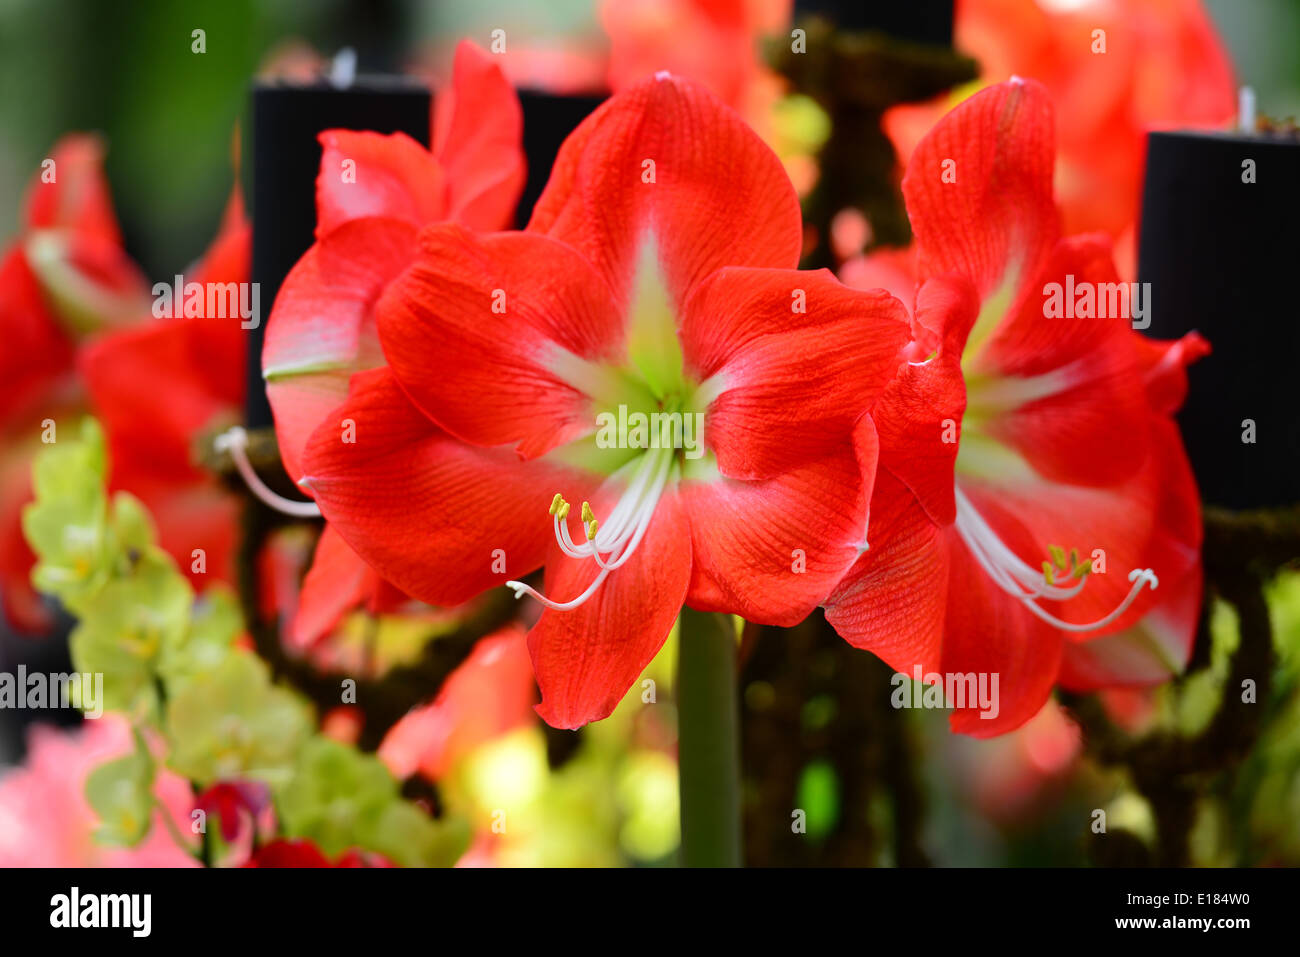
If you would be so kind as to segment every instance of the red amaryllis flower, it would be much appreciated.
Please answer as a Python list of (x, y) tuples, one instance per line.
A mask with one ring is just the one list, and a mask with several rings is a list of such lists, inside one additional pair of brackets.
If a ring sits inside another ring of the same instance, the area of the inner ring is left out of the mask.
[[(980, 61), (984, 83), (1015, 75), (1039, 80), (1047, 87), (1065, 122), (1060, 125), (1056, 191), (1067, 233), (1104, 230), (1115, 239), (1122, 273), (1130, 275), (1136, 253), (1133, 233), (1138, 213), (1146, 130), (1154, 127), (1220, 126), (1234, 116), (1236, 99), (1231, 62), (1200, 0), (1088, 0), (1066, 3), (1045, 3), (1034, 0), (958, 0), (955, 23), (956, 47)], [(886, 114), (885, 125), (905, 163), (915, 145), (953, 103), (947, 98), (927, 105), (897, 107)]]
[(59, 421), (81, 401), (72, 370), (78, 334), (145, 315), (148, 301), (142, 276), (124, 253), (102, 168), (103, 148), (95, 137), (71, 134), (59, 141), (28, 189), (22, 232), (0, 257), (0, 330), (6, 345), (0, 352), (0, 381), (5, 382), (5, 404), (0, 419), (0, 599), (8, 624), (23, 631), (42, 631), (51, 623), (46, 609), (29, 584), (34, 557), (21, 533), (21, 507), (30, 500), (31, 458), (40, 447), (45, 419)]
[[(972, 701), (952, 714), (954, 729), (983, 737), (1014, 728), (1036, 713), (1057, 681), (1081, 687), (1118, 679), (1156, 681), (1185, 664), (1193, 637), (1200, 586), (1198, 497), (1171, 414), (1181, 400), (1185, 365), (1205, 350), (1198, 336), (1175, 343), (1149, 342), (1133, 331), (1130, 314), (1109, 311), (1120, 290), (1105, 236), (1061, 238), (1051, 190), (1053, 122), (1046, 89), (1031, 81), (1011, 81), (976, 94), (947, 116), (919, 145), (902, 184), (917, 243), (919, 280), (912, 343), (894, 381), (872, 410), (881, 448), (873, 497), (870, 546), (827, 603), (827, 618), (846, 639), (909, 675), (985, 673), (999, 678), (997, 705), (985, 710)], [(1052, 318), (1047, 301), (1053, 283), (1094, 291), (1094, 309), (1075, 318)], [(1139, 636), (1117, 636), (1153, 609), (1157, 583), (1167, 600)]]
[[(454, 225), (425, 228), (418, 259), (385, 292), (376, 309), (378, 338), (390, 366), (353, 377), (350, 398), (312, 436), (302, 457), (306, 479), (329, 522), (380, 573), (412, 595), (445, 605), (505, 582), (547, 606), (528, 641), (543, 699), (538, 711), (552, 726), (575, 727), (608, 715), (663, 642), (683, 601), (703, 610), (732, 611), (761, 622), (793, 625), (816, 607), (856, 558), (864, 533), (876, 438), (862, 411), (891, 378), (907, 335), (903, 305), (886, 293), (849, 291), (826, 272), (797, 272), (802, 222), (796, 196), (776, 157), (736, 115), (700, 88), (663, 73), (604, 103), (565, 142), (526, 232), (476, 235)], [(541, 592), (518, 580), (544, 563), (547, 573)], [(355, 442), (341, 441), (339, 421), (353, 423)]]
[[(435, 99), (433, 149), (427, 149), (404, 135), (334, 130), (322, 134), (323, 155), (317, 185), (317, 240), (283, 282), (268, 323), (262, 361), (282, 459), (292, 478), (301, 478), (300, 453), (308, 437), (346, 397), (351, 374), (384, 364), (375, 329), (374, 303), (383, 290), (417, 256), (416, 230), (428, 222), (455, 221), (477, 229), (503, 229), (510, 223), (523, 184), (522, 115), (517, 97), (493, 59), (466, 41), (457, 50), (450, 87)], [(363, 607), (375, 613), (396, 610), (408, 597), (378, 577), (328, 526), (319, 541), (313, 566), (306, 579), (292, 629), (293, 643), (306, 647), (328, 632), (349, 608)], [(356, 178), (341, 176), (344, 159), (355, 161)]]
[[(84, 346), (78, 361), (95, 412), (105, 427), (112, 466), (111, 487), (129, 490), (148, 506), (158, 527), (160, 544), (178, 560), (179, 566), (199, 583), (211, 576), (232, 582), (239, 500), (196, 461), (195, 446), (200, 437), (237, 423), (243, 411), (245, 334), (239, 313), (231, 314), (226, 300), (220, 314), (208, 315), (207, 296), (194, 315), (154, 318), (128, 329), (106, 332)], [(197, 265), (183, 274), (186, 286), (227, 289), (248, 282), (251, 266), (251, 231), (237, 193), (229, 202), (219, 234)]]

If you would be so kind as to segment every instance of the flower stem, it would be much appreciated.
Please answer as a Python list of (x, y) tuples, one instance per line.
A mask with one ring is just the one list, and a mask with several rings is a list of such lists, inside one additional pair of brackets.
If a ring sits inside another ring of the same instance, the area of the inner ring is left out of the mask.
[(679, 620), (679, 641), (676, 690), (678, 710), (682, 864), (688, 867), (741, 867), (740, 789), (739, 780), (739, 722), (736, 685), (736, 634), (730, 617), (714, 613), (704, 613), (683, 607)]

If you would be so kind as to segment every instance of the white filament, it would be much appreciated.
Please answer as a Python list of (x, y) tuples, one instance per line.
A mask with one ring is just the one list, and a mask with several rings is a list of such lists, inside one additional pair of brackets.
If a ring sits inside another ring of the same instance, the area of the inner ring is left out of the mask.
[(284, 514), (296, 517), (321, 517), (321, 512), (316, 502), (291, 500), (278, 494), (265, 485), (251, 465), (246, 454), (248, 439), (246, 430), (236, 425), (215, 438), (213, 446), (216, 451), (229, 451), (239, 473), (252, 493), (267, 506)]
[(526, 594), (553, 610), (570, 610), (583, 604), (592, 596), (611, 573), (629, 560), (643, 539), (672, 470), (675, 452), (671, 446), (647, 451), (630, 464), (631, 475), (628, 485), (608, 517), (597, 529), (594, 538), (576, 544), (570, 535), (566, 518), (562, 521), (558, 513), (553, 518), (554, 534), (563, 553), (572, 558), (594, 560), (601, 570), (588, 587), (578, 596), (567, 601), (557, 601), (547, 597), (523, 582), (511, 581), (506, 583), (519, 598)]
[(1078, 595), (1086, 585), (1086, 575), (1073, 586), (1064, 587), (1048, 582), (1044, 573), (1030, 567), (1005, 544), (960, 489), (955, 488), (956, 527), (963, 540), (981, 567), (999, 587), (1022, 602), (1029, 611), (1047, 623), (1066, 631), (1085, 632), (1103, 628), (1120, 617), (1133, 604), (1144, 585), (1154, 590), (1158, 587), (1158, 579), (1152, 569), (1133, 569), (1128, 576), (1133, 585), (1126, 596), (1115, 609), (1097, 621), (1087, 624), (1067, 622), (1053, 615), (1038, 604), (1040, 600), (1066, 601)]

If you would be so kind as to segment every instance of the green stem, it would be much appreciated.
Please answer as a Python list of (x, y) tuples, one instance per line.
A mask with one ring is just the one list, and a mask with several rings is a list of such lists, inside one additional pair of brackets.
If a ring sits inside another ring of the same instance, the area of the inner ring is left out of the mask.
[(739, 768), (739, 721), (736, 684), (736, 633), (730, 616), (681, 609), (676, 689), (678, 712), (682, 864), (688, 867), (737, 867), (742, 865)]

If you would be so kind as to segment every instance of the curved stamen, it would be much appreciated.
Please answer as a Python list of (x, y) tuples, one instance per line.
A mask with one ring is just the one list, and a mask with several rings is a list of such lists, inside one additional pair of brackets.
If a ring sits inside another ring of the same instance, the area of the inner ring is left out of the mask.
[(245, 451), (248, 441), (247, 432), (242, 427), (236, 426), (216, 436), (212, 447), (217, 451), (228, 451), (239, 473), (252, 493), (267, 506), (284, 514), (296, 517), (321, 517), (321, 511), (314, 501), (296, 501), (281, 496), (265, 485), (251, 465)]
[(1032, 614), (1056, 628), (1073, 632), (1087, 632), (1103, 628), (1115, 621), (1133, 604), (1143, 587), (1158, 588), (1159, 581), (1152, 569), (1133, 569), (1128, 576), (1133, 586), (1117, 607), (1097, 621), (1086, 624), (1068, 622), (1047, 611), (1037, 603), (1041, 600), (1066, 601), (1078, 595), (1086, 585), (1088, 565), (1077, 566), (1077, 555), (1071, 552), (1068, 573), (1080, 579), (1076, 585), (1065, 587), (1057, 585), (1051, 580), (1054, 567), (1064, 563), (1062, 550), (1053, 548), (1053, 561), (1044, 563), (1044, 572), (1035, 571), (1005, 544), (958, 487), (955, 491), (957, 511), (956, 528), (976, 561), (995, 583), (1013, 597), (1021, 601)]
[(672, 470), (675, 450), (669, 447), (651, 450), (635, 461), (631, 480), (605, 522), (599, 522), (587, 501), (583, 503), (582, 518), (587, 540), (578, 544), (573, 541), (566, 522), (570, 506), (558, 492), (552, 503), (551, 510), (556, 540), (564, 554), (577, 559), (592, 558), (601, 570), (581, 595), (567, 601), (554, 601), (521, 581), (510, 581), (505, 584), (520, 598), (527, 594), (553, 610), (568, 610), (578, 607), (592, 596), (612, 571), (622, 566), (633, 554), (644, 537)]

